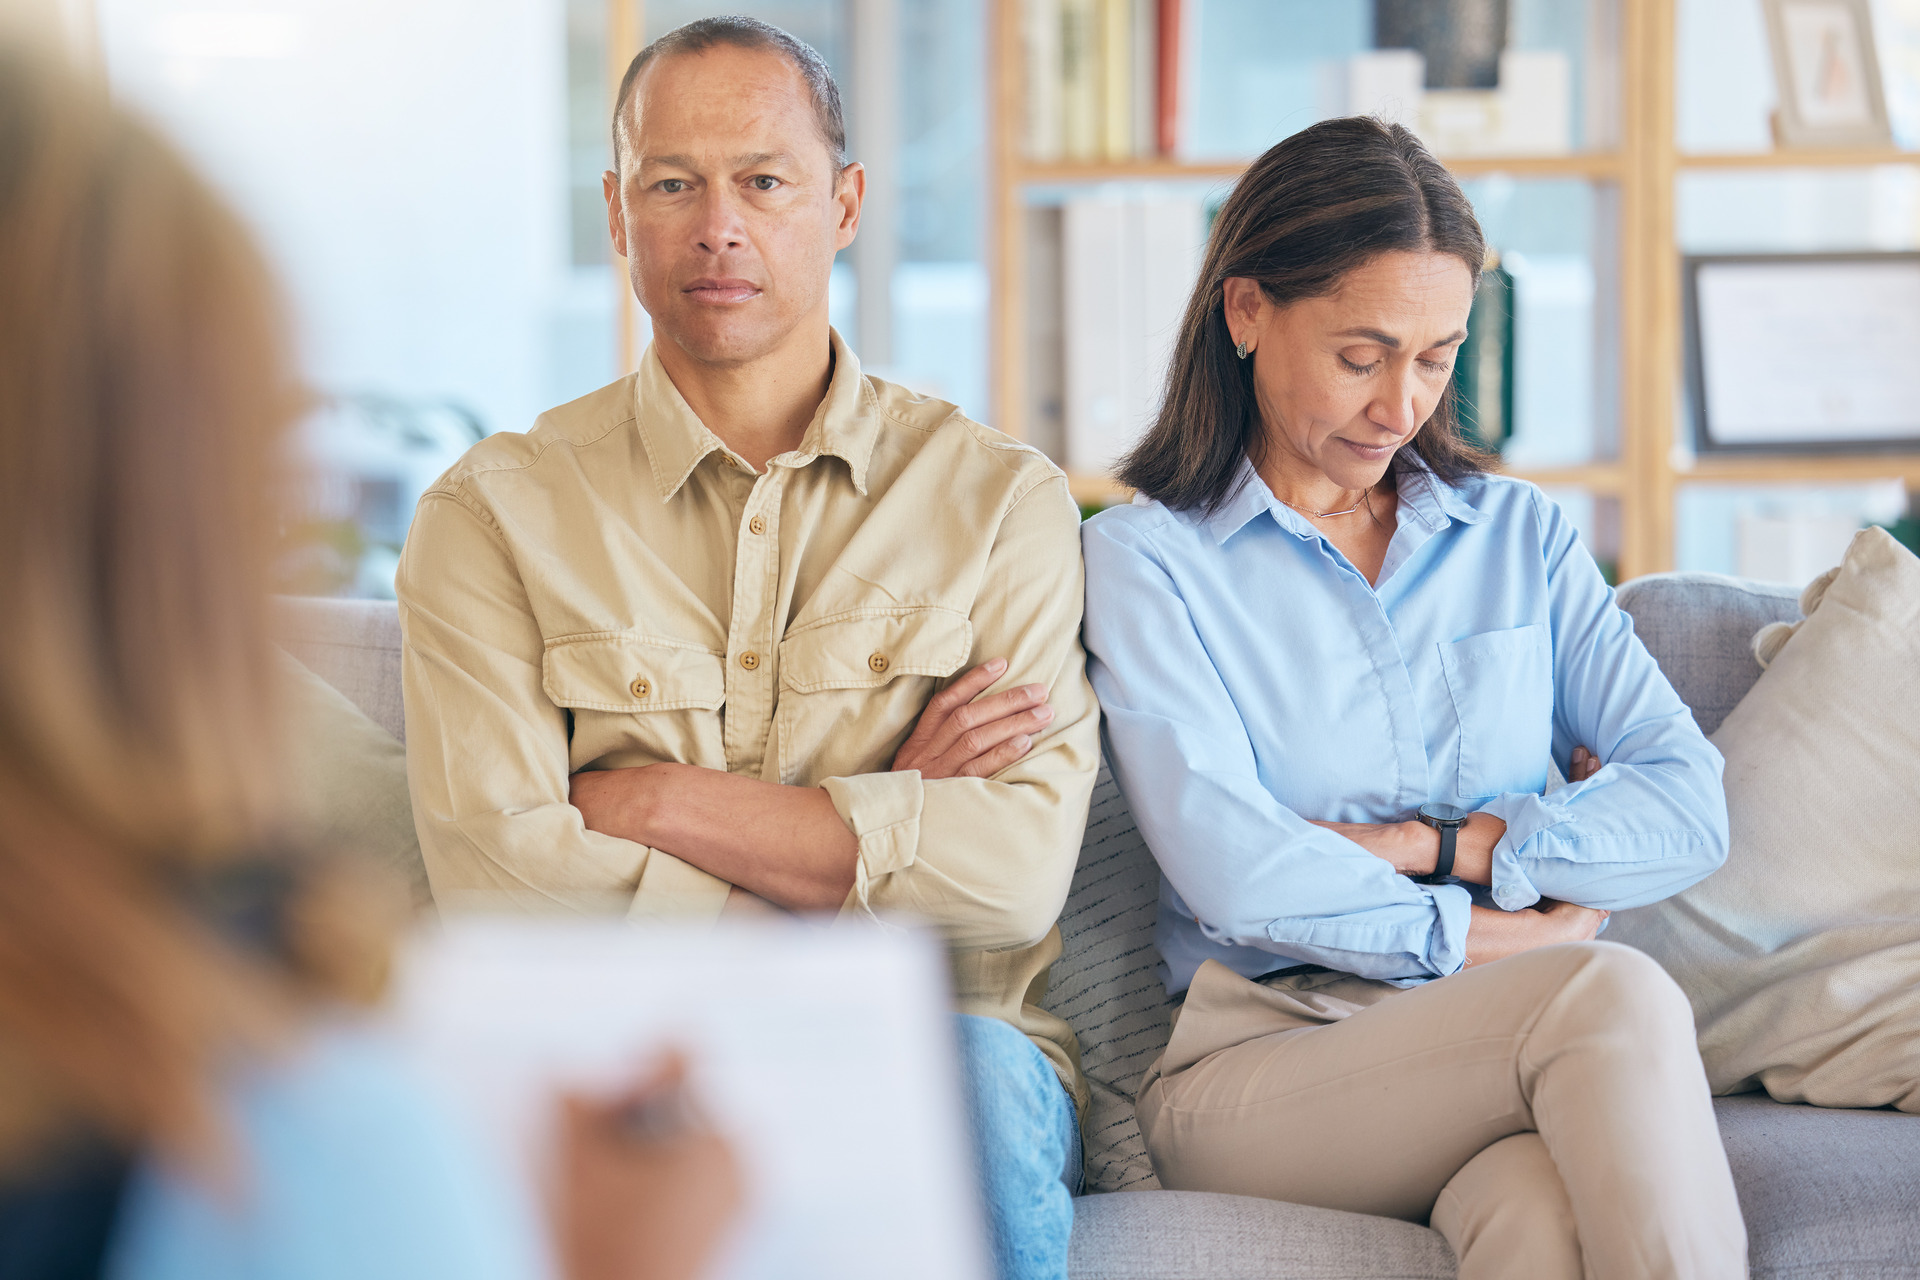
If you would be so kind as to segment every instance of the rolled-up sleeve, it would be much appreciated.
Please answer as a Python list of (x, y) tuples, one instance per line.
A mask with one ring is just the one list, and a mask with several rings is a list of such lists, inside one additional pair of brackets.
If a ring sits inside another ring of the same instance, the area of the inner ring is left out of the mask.
[(1515, 910), (1547, 897), (1615, 911), (1661, 900), (1699, 881), (1723, 863), (1728, 851), (1728, 822), (1722, 778), (1723, 761), (1643, 645), (1562, 511), (1535, 496), (1548, 563), (1554, 687), (1553, 749), (1556, 760), (1567, 760), (1577, 744), (1592, 750), (1604, 765), (1593, 777), (1542, 795), (1527, 792), (1499, 796), (1482, 808), (1508, 824), (1494, 854), (1492, 896), (1500, 907)]
[(1088, 524), (1084, 537), (1087, 580), (1086, 640), (1090, 676), (1104, 710), (1110, 763), (1149, 847), (1176, 895), (1209, 941), (1245, 946), (1373, 979), (1411, 979), (1450, 974), (1463, 964), (1472, 899), (1458, 886), (1420, 886), (1349, 840), (1309, 822), (1278, 801), (1261, 781), (1250, 735), (1196, 628), (1180, 591), (1142, 530), (1128, 522)]
[(1008, 659), (1008, 669), (992, 691), (1033, 683), (1047, 686), (1054, 718), (1023, 758), (991, 777), (925, 780), (916, 772), (876, 773), (824, 780), (823, 785), (859, 843), (855, 883), (843, 909), (857, 914), (906, 913), (937, 923), (957, 947), (987, 949), (1030, 945), (1042, 939), (1058, 918), (1072, 878), (1098, 764), (1099, 709), (1086, 677), (1080, 633), (1083, 593), (1077, 510), (1063, 477), (1053, 472), (1015, 499), (998, 527), (970, 613), (974, 647), (961, 673), (996, 656)]
[(443, 489), (429, 492), (420, 503), (396, 577), (403, 634), (403, 670), (409, 783), (421, 847), (437, 903), (450, 908), (540, 900), (581, 911), (622, 907), (634, 917), (717, 918), (730, 885), (662, 851), (586, 829), (581, 813), (570, 804), (568, 714), (542, 690), (543, 638), (508, 548), (485, 513)]

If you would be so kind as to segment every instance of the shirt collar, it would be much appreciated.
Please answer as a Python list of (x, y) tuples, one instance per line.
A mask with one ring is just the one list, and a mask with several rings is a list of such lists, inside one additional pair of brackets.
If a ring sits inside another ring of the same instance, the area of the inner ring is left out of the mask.
[[(682, 487), (694, 468), (711, 453), (719, 452), (744, 467), (745, 463), (697, 417), (669, 376), (650, 343), (635, 376), (635, 419), (662, 499), (670, 500)], [(829, 387), (806, 430), (798, 449), (770, 460), (770, 465), (807, 466), (823, 455), (834, 455), (847, 463), (856, 492), (865, 497), (868, 465), (880, 425), (877, 397), (862, 373), (857, 358), (838, 333), (829, 329), (835, 365)]]
[(1218, 544), (1223, 544), (1248, 523), (1263, 512), (1272, 512), (1277, 520), (1290, 509), (1277, 502), (1248, 459), (1242, 456), (1226, 500), (1214, 514), (1207, 519), (1208, 526)]
[[(1318, 530), (1297, 512), (1278, 500), (1260, 477), (1248, 458), (1242, 458), (1226, 502), (1206, 522), (1217, 543), (1223, 544), (1262, 512), (1271, 514), (1280, 526), (1302, 536), (1318, 536)], [(1419, 456), (1408, 451), (1400, 455), (1407, 460), (1398, 477), (1401, 512), (1410, 513), (1434, 532), (1445, 526), (1451, 518), (1472, 525), (1488, 518), (1454, 486), (1441, 480)]]
[(1468, 525), (1479, 523), (1489, 517), (1465, 496), (1460, 489), (1437, 476), (1423, 459), (1410, 450), (1399, 455), (1407, 461), (1398, 476), (1400, 502), (1403, 511), (1409, 510), (1432, 530), (1438, 531), (1452, 519)]

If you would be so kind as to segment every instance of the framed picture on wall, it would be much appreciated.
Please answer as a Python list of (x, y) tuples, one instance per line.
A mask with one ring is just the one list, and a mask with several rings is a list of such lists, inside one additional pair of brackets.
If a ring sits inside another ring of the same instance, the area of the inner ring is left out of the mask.
[(1775, 128), (1777, 146), (1792, 148), (1887, 146), (1892, 141), (1872, 32), (1870, 0), (1763, 0), (1778, 94)]
[(1920, 287), (1920, 253), (1851, 253), (1847, 254), (1695, 256), (1683, 260), (1687, 379), (1696, 445), (1702, 451), (1777, 452), (1851, 450), (1868, 451), (1920, 447)]

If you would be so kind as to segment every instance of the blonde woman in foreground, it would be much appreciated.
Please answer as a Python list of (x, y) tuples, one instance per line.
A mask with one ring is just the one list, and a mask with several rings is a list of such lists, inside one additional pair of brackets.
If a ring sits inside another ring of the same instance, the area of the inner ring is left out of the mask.
[[(0, 600), (0, 1116), (0, 1273), (12, 1280), (103, 1275), (122, 1280), (277, 1280), (281, 1277), (528, 1279), (544, 1274), (535, 1207), (519, 1203), (352, 1012), (379, 995), (397, 913), (379, 885), (345, 861), (278, 855), (275, 697), (263, 614), (280, 435), (302, 406), (268, 273), (234, 219), (170, 148), (52, 61), (0, 43)], [(554, 1234), (572, 1280), (685, 1280), (704, 1265), (739, 1196), (727, 1148), (703, 1130), (643, 1140), (625, 1120), (678, 1088), (672, 1063), (623, 1099), (566, 1102)]]

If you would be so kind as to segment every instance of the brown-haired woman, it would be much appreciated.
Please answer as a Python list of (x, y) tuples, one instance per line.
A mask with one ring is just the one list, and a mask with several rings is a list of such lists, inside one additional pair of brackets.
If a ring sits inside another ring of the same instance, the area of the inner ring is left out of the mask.
[[(10, 1277), (471, 1277), (530, 1278), (546, 1272), (533, 1207), (517, 1203), (372, 1035), (341, 1013), (376, 996), (385, 974), (391, 900), (344, 862), (271, 856), (279, 808), (273, 677), (263, 615), (279, 435), (302, 406), (268, 272), (233, 218), (169, 148), (50, 58), (0, 42), (0, 601), (0, 1166), (0, 1273)], [(558, 1238), (575, 1277), (689, 1276), (702, 1263), (737, 1195), (734, 1167), (719, 1140), (699, 1133), (652, 1146), (622, 1137), (618, 1119), (673, 1084), (670, 1078), (613, 1103), (569, 1105)]]
[[(1159, 1177), (1167, 1187), (1237, 1192), (1427, 1222), (1451, 1241), (1464, 1277), (1743, 1276), (1746, 1238), (1683, 995), (1649, 958), (1594, 938), (1608, 910), (1655, 901), (1700, 879), (1725, 859), (1727, 832), (1719, 759), (1641, 644), (1564, 515), (1533, 486), (1497, 476), (1457, 432), (1451, 375), (1486, 249), (1465, 194), (1409, 132), (1368, 119), (1314, 125), (1271, 149), (1245, 174), (1219, 216), (1177, 346), (1161, 415), (1120, 472), (1141, 496), (1086, 524), (1088, 670), (1103, 705), (1111, 764), (1164, 874), (1158, 933), (1170, 994), (1185, 996), (1168, 1049), (1144, 1077), (1137, 1112)], [(1566, 761), (1569, 784), (1546, 795), (1551, 759)]]

